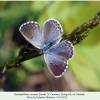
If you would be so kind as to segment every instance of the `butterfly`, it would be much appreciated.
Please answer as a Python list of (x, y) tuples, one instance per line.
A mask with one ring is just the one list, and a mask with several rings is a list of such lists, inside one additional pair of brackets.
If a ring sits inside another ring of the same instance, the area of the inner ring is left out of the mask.
[(64, 73), (68, 67), (68, 60), (73, 57), (74, 53), (74, 49), (73, 44), (69, 41), (65, 40), (61, 41), (63, 32), (63, 29), (60, 23), (56, 20), (52, 18), (48, 20), (44, 23), (43, 31), (41, 31), (40, 26), (37, 22), (32, 21), (25, 23), (20, 26), (19, 30), (26, 40), (29, 42), (34, 46), (40, 50), (41, 51), (39, 52), (44, 54), (44, 59), (48, 68), (53, 75), (53, 76), (57, 77), (61, 77)]

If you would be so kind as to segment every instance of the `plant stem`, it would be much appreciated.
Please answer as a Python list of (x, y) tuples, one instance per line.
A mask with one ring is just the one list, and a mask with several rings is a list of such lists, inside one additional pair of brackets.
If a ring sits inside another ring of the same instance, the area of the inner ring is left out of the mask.
[[(78, 27), (74, 30), (67, 36), (62, 39), (64, 40), (66, 39), (72, 42), (74, 46), (75, 45), (79, 43), (83, 40), (88, 36), (89, 31), (100, 24), (100, 12), (98, 12), (95, 16), (95, 17), (91, 19), (85, 23), (84, 23), (80, 26)], [(30, 59), (40, 56), (42, 54), (39, 54), (39, 50), (38, 50), (29, 43), (26, 44), (26, 45), (21, 48), (18, 55), (14, 60), (10, 60), (5, 66), (3, 70), (4, 73), (7, 69), (11, 68), (16, 67), (17, 67), (23, 62)]]

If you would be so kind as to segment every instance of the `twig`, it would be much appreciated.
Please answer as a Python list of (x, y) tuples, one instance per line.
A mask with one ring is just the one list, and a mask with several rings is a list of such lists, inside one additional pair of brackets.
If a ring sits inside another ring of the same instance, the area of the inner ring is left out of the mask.
[[(91, 19), (85, 23), (78, 27), (70, 33), (67, 37), (63, 38), (63, 40), (66, 39), (72, 42), (74, 46), (75, 45), (79, 43), (83, 40), (88, 36), (89, 31), (100, 24), (100, 12), (98, 12), (93, 19)], [(40, 56), (39, 51), (29, 43), (26, 44), (26, 45), (21, 48), (18, 55), (14, 60), (10, 60), (4, 67), (3, 72), (4, 72), (8, 69), (12, 68), (17, 67), (23, 62), (30, 59)]]

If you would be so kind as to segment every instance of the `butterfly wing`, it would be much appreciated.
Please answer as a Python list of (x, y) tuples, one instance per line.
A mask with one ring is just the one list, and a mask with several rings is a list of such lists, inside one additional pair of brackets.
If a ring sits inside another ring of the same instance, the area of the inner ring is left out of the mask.
[(72, 58), (73, 54), (73, 45), (68, 41), (63, 41), (59, 43), (60, 44), (55, 45), (48, 50), (44, 55), (44, 58), (47, 65), (50, 71), (55, 77), (59, 77), (63, 75), (66, 70), (67, 67), (68, 69), (68, 59)]
[(53, 19), (50, 19), (46, 21), (44, 25), (43, 33), (43, 37), (45, 44), (47, 44), (51, 42), (57, 43), (58, 42), (61, 40), (61, 37), (63, 33), (63, 30), (61, 25), (57, 20)]
[(56, 77), (59, 77), (63, 75), (64, 71), (66, 71), (66, 69), (68, 66), (67, 67), (67, 62), (65, 58), (63, 57), (50, 52), (48, 53), (46, 53), (44, 54), (44, 58), (48, 68), (52, 74)]
[(49, 50), (49, 52), (52, 52), (57, 55), (62, 56), (67, 60), (73, 57), (74, 49), (73, 45), (70, 41), (64, 40), (65, 41), (61, 41), (59, 44), (52, 46)]
[(39, 24), (36, 22), (32, 21), (30, 22), (29, 22), (22, 24), (20, 28), (19, 29), (19, 30), (26, 40), (36, 47), (40, 49), (42, 47), (43, 43), (42, 34), (41, 33)]

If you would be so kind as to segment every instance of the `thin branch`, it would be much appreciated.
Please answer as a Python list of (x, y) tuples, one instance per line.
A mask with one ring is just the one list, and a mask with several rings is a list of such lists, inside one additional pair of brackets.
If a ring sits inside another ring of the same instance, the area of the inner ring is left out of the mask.
[[(89, 31), (100, 24), (100, 12), (99, 12), (95, 15), (96, 16), (85, 23), (78, 27), (74, 30), (66, 37), (63, 38), (63, 40), (66, 39), (72, 42), (74, 46), (75, 45), (79, 43), (83, 40), (88, 36)], [(40, 56), (39, 51), (40, 50), (38, 50), (29, 43), (26, 44), (26, 45), (21, 48), (18, 55), (14, 60), (10, 60), (4, 67), (3, 71), (4, 73), (7, 69), (17, 67), (23, 62), (30, 59)]]
[[(95, 15), (96, 16), (85, 23), (78, 27), (69, 34), (66, 38), (66, 39), (70, 40), (75, 46), (78, 42), (79, 43), (78, 39), (79, 40), (81, 40), (80, 43), (84, 38), (85, 40), (85, 37), (87, 37), (90, 30), (99, 25), (100, 23), (100, 12), (99, 12)], [(82, 37), (83, 37), (83, 38), (82, 39)]]

